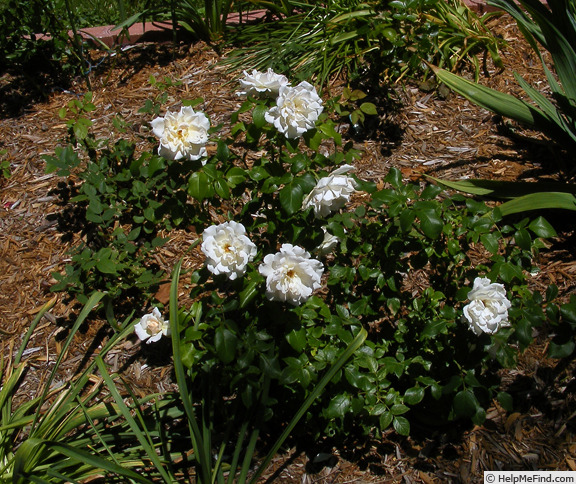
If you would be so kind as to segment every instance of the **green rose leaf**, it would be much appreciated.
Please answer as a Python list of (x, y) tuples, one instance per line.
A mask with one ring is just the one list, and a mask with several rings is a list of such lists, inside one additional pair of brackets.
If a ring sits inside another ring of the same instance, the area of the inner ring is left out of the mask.
[(198, 201), (201, 201), (208, 197), (210, 193), (210, 185), (208, 177), (204, 172), (194, 172), (190, 177), (188, 183), (188, 194), (192, 197)]
[(219, 161), (224, 162), (228, 160), (230, 156), (230, 151), (227, 144), (226, 143), (222, 141), (218, 141), (217, 145), (217, 149), (216, 156)]
[(338, 395), (332, 399), (326, 411), (326, 416), (329, 418), (342, 418), (350, 408), (351, 402), (349, 397), (345, 395)]
[(539, 237), (545, 238), (556, 237), (557, 233), (550, 223), (549, 223), (541, 216), (531, 222), (528, 227), (533, 232)]
[(252, 115), (255, 126), (259, 129), (265, 126), (266, 125), (265, 114), (268, 110), (267, 106), (263, 104), (258, 104), (254, 109)]
[(299, 330), (293, 330), (287, 334), (286, 338), (288, 342), (292, 347), (295, 351), (299, 352), (299, 353), (303, 351), (307, 344), (306, 331), (304, 328)]
[(548, 356), (551, 358), (555, 358), (559, 359), (568, 357), (573, 353), (576, 346), (573, 338), (563, 343), (557, 343), (553, 341), (550, 344), (548, 350)]
[(457, 393), (454, 397), (453, 404), (453, 409), (457, 417), (465, 417), (470, 418), (476, 415), (477, 411), (480, 406), (478, 401), (474, 393), (468, 390), (462, 390)]
[(394, 428), (397, 433), (404, 436), (408, 436), (410, 432), (410, 426), (409, 422), (406, 418), (401, 416), (398, 416), (393, 418), (393, 426)]
[(99, 259), (96, 263), (96, 268), (100, 273), (108, 274), (117, 275), (117, 271), (119, 267), (116, 261), (110, 258), (112, 254), (111, 253), (110, 249), (103, 249), (96, 254)]
[(226, 178), (232, 186), (236, 186), (242, 183), (246, 180), (247, 174), (245, 170), (239, 167), (233, 167), (228, 170), (226, 174)]
[(390, 411), (393, 415), (398, 416), (396, 415), (401, 415), (409, 411), (409, 407), (405, 405), (401, 404), (396, 404), (391, 407)]
[(226, 179), (222, 178), (217, 178), (214, 182), (214, 189), (217, 194), (222, 198), (226, 200), (230, 198), (230, 188)]
[(423, 210), (418, 210), (417, 215), (420, 220), (420, 227), (422, 231), (425, 235), (431, 239), (435, 239), (439, 237), (442, 231), (443, 226), (443, 222), (438, 213), (434, 210), (428, 209)]
[(365, 102), (360, 105), (360, 110), (364, 113), (370, 115), (377, 115), (377, 111), (376, 107), (373, 103), (367, 102)]
[(301, 209), (304, 195), (304, 192), (300, 184), (296, 182), (291, 182), (285, 186), (282, 190), (280, 190), (279, 196), (280, 202), (284, 210), (290, 215)]
[(487, 234), (480, 235), (480, 239), (485, 248), (492, 254), (497, 254), (499, 246), (500, 235), (494, 233)]
[(576, 322), (576, 302), (573, 298), (570, 303), (564, 304), (560, 307), (560, 312), (563, 318), (566, 319), (573, 326)]
[(532, 241), (531, 237), (529, 233), (526, 229), (522, 228), (515, 233), (514, 238), (517, 245), (521, 248), (525, 250), (530, 250)]
[(512, 412), (514, 408), (513, 403), (513, 397), (508, 393), (503, 391), (498, 393), (496, 398), (500, 404), (504, 409), (505, 410), (509, 412)]
[(216, 330), (215, 339), (215, 346), (218, 357), (225, 364), (231, 363), (235, 358), (238, 341), (237, 336), (230, 330), (222, 326), (221, 326)]
[(411, 405), (415, 405), (419, 403), (423, 400), (425, 392), (424, 388), (416, 386), (408, 389), (404, 395), (404, 400), (407, 404)]
[(383, 430), (387, 429), (392, 423), (394, 417), (391, 412), (387, 411), (384, 411), (380, 416), (379, 421), (380, 429)]
[(261, 166), (255, 166), (250, 170), (249, 175), (252, 180), (257, 182), (265, 179), (269, 177), (270, 177), (270, 173), (267, 171), (265, 167)]

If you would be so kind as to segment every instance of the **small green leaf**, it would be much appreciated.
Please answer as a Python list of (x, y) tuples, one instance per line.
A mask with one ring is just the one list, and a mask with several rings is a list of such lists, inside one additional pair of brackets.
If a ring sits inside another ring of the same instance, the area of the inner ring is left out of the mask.
[(325, 411), (327, 418), (342, 418), (346, 414), (350, 407), (351, 403), (350, 398), (345, 395), (338, 395), (332, 399), (328, 407)]
[(560, 343), (551, 342), (548, 348), (548, 356), (551, 358), (555, 358), (559, 359), (568, 357), (573, 353), (576, 346), (573, 338), (564, 343)]
[(222, 162), (226, 162), (229, 159), (230, 155), (230, 151), (227, 144), (224, 142), (220, 140), (217, 144), (217, 149), (216, 156), (218, 160)]
[(394, 417), (391, 412), (387, 411), (384, 411), (380, 416), (379, 420), (380, 430), (385, 430), (391, 425), (394, 418)]
[(250, 281), (246, 287), (240, 292), (239, 296), (240, 308), (243, 308), (258, 295), (259, 290), (259, 286), (262, 280), (258, 278)]
[(232, 186), (236, 186), (244, 182), (247, 176), (247, 172), (243, 169), (239, 167), (231, 167), (226, 174), (226, 178)]
[(263, 104), (258, 104), (254, 109), (252, 115), (255, 126), (260, 129), (266, 125), (265, 114), (268, 110), (267, 106)]
[(545, 238), (556, 237), (557, 233), (553, 227), (541, 216), (533, 220), (529, 225), (529, 229), (531, 230), (539, 237)]
[(252, 180), (257, 182), (265, 179), (269, 177), (270, 177), (270, 173), (267, 171), (265, 167), (261, 166), (255, 166), (250, 170), (249, 175)]
[(365, 102), (360, 105), (360, 110), (364, 113), (370, 115), (377, 115), (377, 111), (376, 107), (373, 103)]
[(423, 233), (428, 237), (432, 239), (438, 238), (442, 232), (443, 222), (438, 213), (434, 210), (427, 209), (425, 210), (417, 210), (417, 215), (420, 220), (420, 227)]
[(480, 405), (475, 395), (471, 391), (467, 390), (462, 390), (457, 393), (454, 397), (453, 404), (453, 408), (455, 413), (457, 417), (466, 417), (470, 418), (476, 415), (478, 409)]
[(299, 330), (293, 330), (286, 335), (286, 339), (293, 349), (299, 353), (303, 351), (307, 344), (306, 331), (304, 328)]
[(521, 248), (525, 250), (530, 250), (532, 241), (531, 237), (529, 233), (526, 229), (525, 230), (524, 228), (517, 231), (514, 236), (515, 241), (517, 245)]
[(512, 412), (514, 408), (513, 403), (513, 398), (509, 393), (502, 391), (497, 394), (497, 399), (500, 404), (504, 409), (505, 410), (509, 412)]
[(188, 194), (192, 197), (198, 201), (202, 201), (209, 195), (210, 191), (210, 186), (208, 176), (203, 172), (194, 172), (190, 177), (188, 183)]
[(97, 261), (96, 268), (102, 273), (106, 274), (117, 275), (118, 266), (116, 262), (108, 258), (104, 258)]
[(495, 233), (490, 233), (488, 234), (484, 234), (480, 236), (480, 239), (485, 248), (492, 254), (498, 254), (500, 236)]
[(393, 426), (394, 428), (397, 433), (404, 436), (408, 436), (410, 432), (410, 426), (409, 422), (406, 418), (401, 416), (398, 416), (393, 418)]
[(215, 339), (215, 346), (217, 354), (220, 360), (225, 364), (231, 363), (234, 359), (236, 355), (236, 350), (238, 342), (237, 336), (227, 328), (221, 326), (216, 330)]
[(401, 415), (409, 411), (409, 407), (405, 405), (401, 404), (396, 404), (391, 407), (390, 411), (393, 415), (398, 416), (396, 415)]
[(411, 405), (415, 405), (421, 402), (424, 397), (425, 391), (423, 387), (416, 386), (408, 389), (404, 395), (404, 400), (407, 404)]
[(280, 189), (279, 198), (280, 202), (283, 208), (288, 214), (292, 214), (301, 209), (304, 195), (303, 189), (299, 183), (292, 182), (288, 184), (281, 190)]
[(230, 188), (226, 179), (222, 178), (217, 178), (214, 182), (214, 189), (218, 195), (222, 198), (226, 200), (230, 198)]

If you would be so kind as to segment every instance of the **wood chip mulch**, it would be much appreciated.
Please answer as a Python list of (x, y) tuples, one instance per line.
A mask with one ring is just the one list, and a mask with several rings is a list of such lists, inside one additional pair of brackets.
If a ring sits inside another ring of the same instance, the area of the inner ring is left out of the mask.
[[(266, 477), (272, 482), (334, 483), (355, 482), (482, 482), (483, 470), (576, 470), (576, 437), (575, 364), (546, 360), (545, 347), (534, 345), (523, 355), (520, 367), (503, 375), (505, 383), (521, 398), (518, 411), (508, 415), (495, 403), (484, 426), (420, 431), (410, 438), (400, 438), (392, 433), (379, 442), (356, 439), (331, 448), (329, 441), (306, 454), (293, 451), (278, 457)], [(14, 351), (39, 308), (54, 297), (59, 300), (34, 333), (27, 355), (35, 360), (22, 389), (22, 399), (33, 397), (61, 350), (66, 318), (71, 310), (59, 295), (51, 294), (52, 272), (60, 270), (69, 257), (67, 244), (63, 244), (54, 224), (45, 217), (58, 210), (50, 191), (60, 179), (53, 174), (46, 174), (42, 155), (50, 155), (66, 138), (66, 126), (57, 112), (86, 91), (83, 83), (79, 80), (71, 86), (53, 89), (45, 101), (27, 104), (17, 117), (4, 114), (0, 120), (0, 150), (6, 149), (12, 172), (10, 179), (0, 179), (0, 328), (3, 354)], [(356, 146), (365, 152), (357, 164), (359, 176), (379, 182), (393, 166), (400, 168), (406, 179), (420, 180), (423, 173), (447, 179), (483, 178), (533, 181), (559, 178), (548, 162), (552, 155), (545, 144), (527, 144), (524, 137), (540, 134), (506, 128), (501, 119), (453, 94), (443, 97), (435, 91), (425, 92), (413, 83), (395, 90), (401, 108), (381, 113), (378, 122), (364, 138), (356, 137)], [(217, 54), (201, 43), (179, 48), (175, 55), (170, 44), (139, 44), (105, 60), (91, 72), (96, 110), (92, 115), (96, 135), (106, 137), (113, 136), (112, 120), (118, 113), (125, 118), (134, 137), (148, 132), (150, 117), (138, 111), (157, 92), (149, 83), (150, 76), (183, 81), (179, 87), (171, 88), (167, 106), (177, 106), (182, 99), (205, 98), (201, 108), (210, 114), (213, 124), (223, 123), (240, 104), (233, 78), (217, 65)], [(488, 77), (482, 76), (481, 82), (505, 92), (523, 95), (512, 75), (515, 70), (533, 85), (541, 85), (542, 69), (508, 16), (494, 21), (491, 27), (509, 43), (502, 53), (505, 70), (501, 72), (487, 64)], [(134, 337), (110, 355), (110, 361), (135, 383), (141, 394), (174, 389), (165, 354), (141, 350), (142, 346)], [(556, 218), (563, 233), (540, 258), (541, 272), (534, 277), (534, 287), (541, 290), (554, 281), (564, 298), (574, 293), (576, 267), (573, 225)], [(62, 381), (72, 377), (88, 352), (96, 350), (102, 336), (102, 326), (94, 322), (83, 329), (70, 348), (61, 372)], [(172, 265), (195, 239), (195, 235), (183, 231), (171, 234), (171, 242), (159, 253), (157, 262), (169, 274)], [(184, 268), (192, 268), (200, 262), (193, 253), (185, 259)], [(2, 92), (16, 79), (5, 76), (0, 79)]]

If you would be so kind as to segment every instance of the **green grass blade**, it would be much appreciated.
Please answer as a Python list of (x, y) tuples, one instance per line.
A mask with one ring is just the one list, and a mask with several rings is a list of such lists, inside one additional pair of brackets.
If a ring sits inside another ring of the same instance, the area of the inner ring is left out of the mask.
[(189, 393), (186, 374), (182, 361), (180, 350), (180, 329), (178, 305), (178, 285), (182, 263), (181, 259), (176, 265), (173, 271), (172, 280), (170, 291), (170, 324), (172, 340), (174, 368), (179, 391), (187, 418), (190, 430), (190, 434), (196, 459), (198, 466), (199, 482), (203, 484), (209, 484), (212, 480), (212, 472), (211, 453), (209, 448), (206, 448), (206, 442), (200, 429)]
[(171, 482), (173, 481), (166, 471), (164, 466), (151, 442), (150, 435), (145, 435), (146, 428), (142, 431), (132, 416), (131, 412), (120, 395), (114, 382), (108, 373), (104, 362), (100, 356), (96, 360), (97, 366), (106, 385), (108, 390), (116, 403), (120, 412), (130, 427), (131, 430), (149, 459), (166, 482)]
[(551, 123), (542, 111), (512, 96), (472, 82), (445, 70), (432, 67), (438, 79), (459, 94), (482, 107), (498, 114), (508, 117), (525, 124), (533, 126), (540, 126), (545, 125), (547, 128)]
[(57, 300), (57, 297), (55, 297), (43, 305), (32, 322), (25, 335), (23, 339), (20, 347), (14, 360), (13, 366), (16, 366), (20, 363), (22, 355), (27, 346), (30, 339), (36, 327), (46, 312), (50, 310), (55, 304)]
[(551, 182), (540, 182), (536, 183), (503, 181), (479, 179), (472, 179), (457, 181), (452, 181), (433, 177), (429, 175), (424, 175), (438, 184), (452, 189), (471, 194), (476, 195), (505, 199), (509, 199), (530, 194), (537, 192), (557, 192), (570, 193), (576, 195), (576, 185), (574, 184)]
[[(79, 328), (89, 314), (98, 304), (105, 294), (100, 292), (95, 292), (89, 299), (83, 308), (71, 329), (69, 334), (65, 341), (60, 353), (54, 364), (54, 367), (48, 378), (41, 396), (41, 401), (44, 402), (50, 390), (51, 385), (54, 379), (62, 361), (73, 339)], [(40, 419), (40, 413), (38, 413), (33, 423), (32, 428), (31, 435), (33, 435), (34, 430)]]
[(294, 428), (311, 405), (346, 362), (358, 349), (364, 342), (367, 336), (367, 331), (361, 327), (358, 333), (347, 348), (339, 357), (313, 389), (304, 402), (273, 446), (254, 474), (251, 478), (250, 483), (256, 483), (258, 479), (267, 467), (282, 445), (292, 432)]
[(63, 443), (39, 439), (29, 439), (21, 445), (17, 452), (17, 457), (14, 468), (14, 482), (30, 482), (24, 479), (30, 479), (24, 465), (26, 455), (31, 452), (33, 448), (44, 447), (48, 449), (62, 454), (79, 463), (92, 468), (96, 471), (103, 470), (118, 475), (123, 476), (144, 484), (152, 484), (152, 482), (141, 475), (98, 456)]
[(498, 208), (503, 216), (534, 210), (547, 209), (560, 209), (576, 211), (576, 196), (570, 193), (554, 192), (543, 192), (541, 193), (535, 193), (516, 198), (502, 204)]

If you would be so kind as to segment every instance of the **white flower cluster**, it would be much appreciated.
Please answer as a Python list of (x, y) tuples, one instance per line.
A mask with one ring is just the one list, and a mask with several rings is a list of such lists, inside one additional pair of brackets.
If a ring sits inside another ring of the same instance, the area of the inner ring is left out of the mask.
[(241, 224), (234, 221), (230, 221), (218, 225), (214, 225), (206, 229), (202, 235), (203, 239), (201, 247), (202, 252), (206, 255), (206, 264), (209, 271), (216, 275), (225, 274), (230, 280), (234, 280), (245, 273), (246, 267), (253, 259), (257, 252), (256, 246), (246, 235), (245, 227)]
[(265, 120), (274, 125), (276, 129), (290, 139), (298, 138), (308, 131), (314, 128), (315, 124), (323, 110), (323, 103), (316, 90), (310, 83), (304, 81), (296, 86), (291, 86), (286, 76), (275, 73), (271, 68), (264, 72), (254, 70), (250, 73), (244, 70), (244, 78), (238, 80), (243, 90), (236, 93), (240, 95), (276, 98), (276, 105), (265, 113)]
[(487, 278), (476, 278), (473, 285), (473, 289), (469, 292), (468, 297), (470, 303), (464, 307), (463, 311), (471, 329), (477, 336), (484, 332), (490, 334), (497, 332), (502, 327), (506, 327), (510, 326), (508, 319), (508, 309), (512, 306), (506, 295), (506, 291), (503, 284), (493, 283)]
[(266, 294), (268, 299), (287, 302), (295, 306), (300, 305), (312, 295), (313, 291), (321, 287), (321, 278), (323, 271), (323, 264), (315, 259), (311, 259), (309, 253), (302, 248), (288, 244), (283, 244), (279, 252), (275, 254), (268, 254), (259, 268), (259, 272), (266, 277)]
[[(267, 278), (266, 287), (266, 293), (269, 299), (288, 302), (294, 305), (300, 305), (310, 297), (313, 291), (321, 287), (320, 281), (323, 270), (322, 263), (314, 259), (310, 259), (310, 254), (300, 247), (295, 247), (290, 244), (283, 244), (278, 254), (268, 254), (259, 268), (259, 272)], [(206, 256), (206, 265), (209, 271), (216, 275), (225, 274), (231, 281), (245, 274), (247, 264), (253, 260), (257, 252), (256, 247), (246, 235), (245, 227), (239, 223), (232, 221), (209, 227), (204, 231), (201, 249)]]
[(134, 329), (139, 339), (146, 342), (148, 344), (158, 341), (163, 336), (169, 335), (169, 322), (165, 321), (157, 308), (154, 308), (152, 312), (142, 317), (139, 322), (135, 325)]
[(328, 176), (320, 179), (315, 187), (306, 197), (303, 202), (303, 208), (313, 207), (316, 218), (322, 218), (341, 208), (349, 201), (350, 197), (356, 190), (357, 185), (354, 179), (343, 174), (355, 169), (350, 165), (343, 165)]
[(183, 106), (178, 113), (167, 112), (164, 117), (160, 117), (156, 118), (150, 123), (154, 134), (160, 141), (158, 152), (160, 156), (168, 159), (175, 160), (183, 159), (188, 160), (197, 160), (206, 156), (206, 150), (205, 146), (208, 141), (208, 131), (210, 127), (210, 121), (204, 113), (194, 111), (191, 107)]
[[(242, 89), (237, 95), (274, 98), (277, 104), (265, 113), (265, 119), (289, 139), (297, 138), (314, 127), (323, 109), (322, 101), (312, 84), (302, 82), (293, 88), (286, 77), (268, 68), (267, 72), (244, 71), (244, 78), (239, 81)], [(266, 255), (258, 270), (266, 279), (266, 295), (269, 300), (286, 302), (295, 306), (303, 304), (321, 285), (321, 279), (324, 271), (323, 264), (314, 258), (303, 248), (284, 243), (277, 253)], [(159, 140), (158, 154), (168, 159), (198, 160), (206, 157), (206, 145), (209, 139), (210, 121), (204, 113), (195, 111), (190, 107), (182, 107), (179, 112), (167, 112), (164, 117), (155, 118), (151, 123), (153, 133)], [(206, 258), (206, 267), (213, 275), (224, 275), (232, 281), (244, 275), (250, 262), (256, 257), (257, 247), (249, 238), (243, 225), (234, 221), (229, 221), (221, 224), (208, 227), (202, 235), (201, 249)], [(344, 174), (354, 169), (349, 165), (345, 165), (320, 180), (304, 201), (303, 208), (313, 207), (317, 218), (324, 217), (344, 206), (356, 188), (356, 181)], [(144, 316), (135, 326), (135, 332), (141, 340), (152, 343), (169, 334), (169, 324), (163, 318), (158, 309), (154, 308), (152, 312)], [(324, 239), (315, 252), (324, 256), (332, 251), (340, 241), (324, 228)]]
[(278, 96), (280, 88), (284, 86), (288, 86), (289, 82), (287, 77), (280, 74), (276, 74), (270, 67), (265, 73), (254, 70), (250, 73), (243, 70), (244, 78), (239, 80), (241, 87), (243, 91), (237, 92), (237, 95), (242, 96), (251, 96), (274, 97)]

